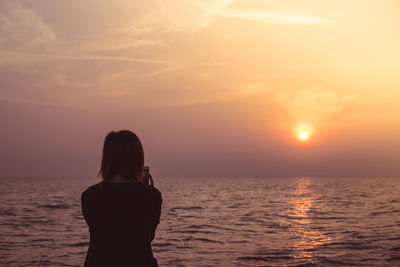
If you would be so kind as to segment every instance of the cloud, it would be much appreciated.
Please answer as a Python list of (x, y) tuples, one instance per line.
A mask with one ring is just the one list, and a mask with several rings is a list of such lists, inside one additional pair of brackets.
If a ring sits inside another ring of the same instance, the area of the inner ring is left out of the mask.
[(169, 31), (198, 31), (210, 25), (214, 22), (215, 16), (219, 14), (224, 9), (230, 5), (235, 0), (199, 0), (193, 1), (171, 0), (163, 1), (165, 0), (160, 0), (161, 21), (163, 29)]
[(0, 54), (13, 56), (11, 57), (16, 58), (20, 58), (27, 61), (27, 57), (31, 56), (35, 60), (39, 61), (56, 59), (75, 60), (86, 60), (93, 61), (91, 60), (114, 61), (129, 62), (144, 63), (154, 64), (167, 65), (172, 65), (175, 63), (171, 62), (162, 60), (154, 59), (140, 58), (124, 56), (112, 56), (90, 55), (63, 55), (51, 53), (40, 53), (18, 52), (14, 52), (2, 51)]
[(56, 34), (52, 28), (44, 23), (41, 17), (34, 11), (14, 3), (7, 5), (0, 13), (0, 48), (7, 49), (11, 48), (14, 49), (24, 49), (40, 48), (41, 50), (46, 46), (55, 44), (57, 40)]
[(122, 35), (116, 35), (103, 38), (94, 38), (89, 40), (83, 41), (79, 44), (79, 50), (84, 51), (84, 50), (95, 51), (105, 51), (120, 50), (134, 48), (144, 47), (163, 46), (169, 46), (170, 42), (162, 40), (139, 39), (135, 38), (128, 38)]
[(71, 81), (67, 75), (65, 74), (56, 74), (53, 78), (52, 80), (57, 84), (61, 86), (70, 87), (86, 88), (91, 86), (91, 83), (87, 82), (83, 82)]
[(253, 21), (258, 21), (273, 24), (324, 24), (333, 23), (332, 17), (340, 16), (342, 13), (336, 12), (331, 14), (329, 18), (325, 17), (313, 16), (306, 12), (282, 12), (271, 10), (262, 11), (249, 9), (241, 9), (229, 8), (235, 0), (159, 0), (159, 8), (147, 13), (141, 20), (139, 24), (140, 28), (147, 30), (151, 28), (153, 30), (157, 29), (163, 31), (198, 31), (214, 23), (217, 17), (234, 18)]
[(324, 24), (333, 23), (333, 21), (329, 19), (323, 17), (319, 17), (313, 16), (303, 12), (290, 12), (290, 13), (274, 11), (243, 10), (237, 9), (227, 8), (219, 12), (219, 15), (224, 17), (242, 19), (252, 21), (256, 21), (273, 24)]
[[(172, 43), (168, 40), (156, 39), (144, 35), (153, 33), (156, 30), (150, 26), (142, 27), (139, 25), (130, 25), (125, 27), (113, 28), (106, 28), (99, 33), (87, 34), (81, 35), (78, 27), (71, 37), (66, 35), (63, 25), (54, 20), (55, 26), (50, 26), (44, 22), (41, 15), (34, 9), (10, 1), (0, 7), (0, 53), (6, 53), (7, 58), (2, 60), (1, 65), (14, 62), (22, 58), (24, 62), (33, 62), (57, 59), (98, 60), (136, 62), (158, 64), (168, 64), (170, 63), (162, 60), (150, 59), (128, 56), (124, 54), (113, 52), (124, 50), (132, 50), (143, 47), (168, 46)], [(35, 3), (37, 10), (42, 10), (39, 3)]]
[[(151, 79), (159, 78), (164, 75), (168, 75), (172, 72), (176, 71), (182, 66), (176, 65), (167, 65), (152, 71), (141, 74), (140, 77), (145, 78), (153, 78)], [(101, 80), (102, 82), (106, 82), (122, 80), (126, 78), (127, 77), (138, 76), (138, 75), (135, 70), (129, 69), (131, 70), (126, 71), (116, 72), (110, 74), (106, 74)]]
[(299, 121), (320, 120), (329, 118), (342, 111), (347, 103), (353, 100), (362, 98), (360, 95), (352, 93), (341, 92), (338, 90), (332, 89), (324, 89), (319, 86), (315, 86), (295, 91), (288, 92), (290, 91), (279, 92), (276, 97), (276, 101), (288, 110), (289, 114), (295, 119)]
[(51, 56), (63, 59), (80, 60), (95, 60), (116, 61), (122, 61), (131, 62), (144, 63), (157, 64), (166, 65), (170, 65), (174, 64), (174, 63), (162, 60), (153, 59), (139, 58), (129, 57), (123, 56), (119, 57), (115, 56), (94, 56), (90, 55), (78, 56), (61, 56), (53, 55)]
[(165, 47), (170, 46), (173, 42), (170, 40), (164, 40), (159, 38), (155, 39), (152, 35), (157, 32), (157, 29), (150, 25), (143, 27), (140, 25), (131, 25), (106, 31), (100, 36), (88, 36), (82, 40), (78, 40), (75, 45), (79, 50), (83, 51), (87, 50), (94, 51), (104, 51), (119, 50), (134, 49), (142, 47)]

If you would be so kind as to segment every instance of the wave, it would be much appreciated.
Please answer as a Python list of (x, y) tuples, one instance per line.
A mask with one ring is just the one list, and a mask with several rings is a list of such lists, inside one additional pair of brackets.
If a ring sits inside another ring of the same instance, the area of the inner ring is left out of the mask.
[(292, 256), (282, 256), (276, 255), (278, 256), (248, 256), (238, 257), (237, 260), (242, 261), (263, 261), (270, 262), (268, 261), (286, 260), (291, 260), (296, 259)]
[(67, 245), (70, 247), (85, 247), (89, 246), (89, 242), (76, 242), (78, 243), (74, 243)]
[(69, 209), (70, 207), (69, 205), (65, 204), (47, 204), (45, 205), (39, 205), (38, 207), (42, 208), (55, 209)]
[(190, 206), (188, 207), (175, 207), (170, 209), (170, 211), (183, 210), (201, 210), (205, 208), (198, 206)]

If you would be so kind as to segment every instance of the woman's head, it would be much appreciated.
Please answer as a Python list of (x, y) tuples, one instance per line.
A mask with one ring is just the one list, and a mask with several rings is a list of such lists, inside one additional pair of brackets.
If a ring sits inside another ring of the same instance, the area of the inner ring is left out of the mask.
[(118, 175), (127, 180), (137, 180), (142, 175), (144, 164), (144, 153), (142, 145), (138, 137), (132, 132), (128, 130), (122, 130), (117, 132), (110, 132), (106, 137), (104, 143), (101, 167), (99, 174), (103, 177), (104, 180), (109, 180)]

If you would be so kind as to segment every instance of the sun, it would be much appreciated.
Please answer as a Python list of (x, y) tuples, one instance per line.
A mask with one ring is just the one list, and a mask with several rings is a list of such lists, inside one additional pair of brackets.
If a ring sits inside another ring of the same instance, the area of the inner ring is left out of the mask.
[(301, 124), (303, 125), (299, 125), (296, 129), (295, 132), (297, 139), (304, 142), (309, 140), (313, 132), (313, 127), (307, 124)]
[(305, 141), (309, 139), (309, 133), (308, 133), (304, 131), (303, 131), (298, 134), (298, 138), (303, 141)]

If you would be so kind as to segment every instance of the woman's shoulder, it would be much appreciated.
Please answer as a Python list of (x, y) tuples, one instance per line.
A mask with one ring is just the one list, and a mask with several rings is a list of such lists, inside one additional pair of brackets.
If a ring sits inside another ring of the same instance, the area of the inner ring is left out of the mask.
[(142, 182), (137, 181), (133, 182), (127, 183), (124, 185), (130, 186), (133, 188), (134, 188), (139, 191), (141, 191), (155, 197), (161, 197), (161, 193), (156, 187), (145, 184)]
[(82, 199), (86, 198), (90, 198), (91, 196), (96, 195), (99, 191), (100, 193), (101, 186), (110, 186), (115, 190), (119, 191), (124, 188), (131, 188), (135, 191), (140, 194), (150, 195), (150, 197), (157, 200), (162, 198), (162, 194), (161, 193), (158, 189), (153, 186), (146, 185), (140, 182), (129, 183), (123, 184), (125, 183), (104, 183), (100, 182), (90, 186), (85, 190), (83, 191), (81, 195)]
[(154, 197), (155, 198), (160, 199), (162, 198), (162, 194), (161, 193), (158, 189), (153, 186), (148, 186), (149, 190)]
[(140, 189), (138, 190), (141, 191), (145, 194), (145, 195), (150, 196), (151, 199), (157, 200), (161, 199), (161, 192), (156, 187), (144, 184), (142, 182), (138, 182), (135, 186)]
[(99, 187), (101, 183), (100, 181), (99, 183), (97, 183), (88, 187), (87, 189), (82, 192), (81, 197), (84, 198), (88, 197), (92, 195), (99, 190)]

